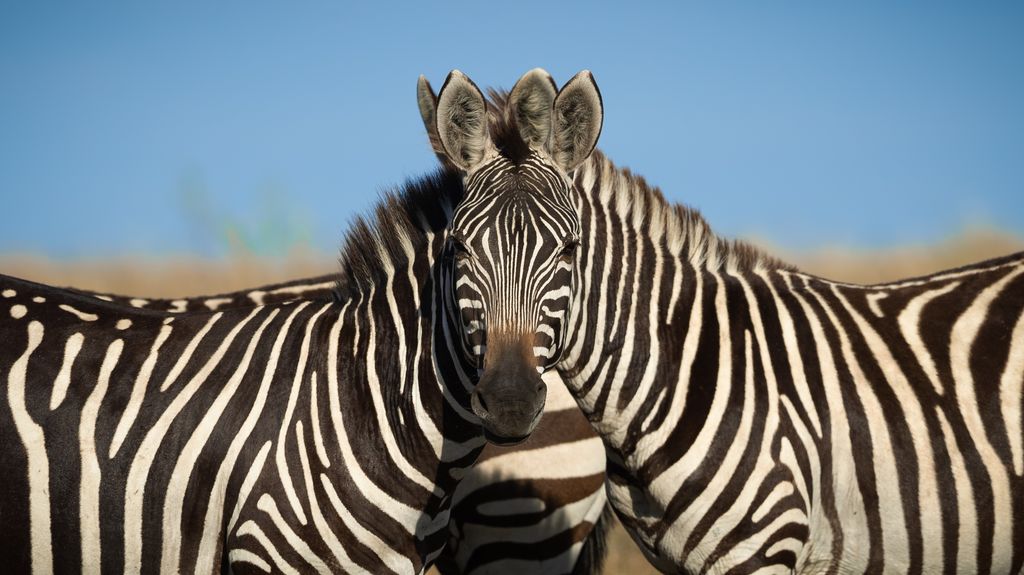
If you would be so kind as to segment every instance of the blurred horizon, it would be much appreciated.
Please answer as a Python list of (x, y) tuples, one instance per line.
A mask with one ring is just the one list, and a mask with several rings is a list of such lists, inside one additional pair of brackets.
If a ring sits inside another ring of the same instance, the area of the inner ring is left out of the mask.
[(603, 93), (606, 121), (599, 145), (609, 157), (660, 187), (669, 199), (697, 208), (722, 236), (755, 238), (786, 251), (839, 246), (862, 249), (931, 244), (971, 229), (987, 228), (1024, 238), (1024, 66), (1024, 5), (1012, 3), (978, 5), (875, 2), (845, 6), (795, 2), (782, 7), (661, 3), (638, 5), (521, 2), (497, 12), (472, 3), (290, 6), (184, 2), (155, 8), (116, 1), (105, 5), (11, 3), (0, 8), (0, 126), (0, 196), (9, 214), (0, 230), (0, 253), (30, 253), (58, 259), (180, 255), (284, 257), (296, 250), (333, 255), (353, 217), (367, 213), (382, 191), (435, 169), (414, 101), (414, 81), (421, 72), (438, 88), (450, 68), (460, 68), (481, 86), (509, 87), (530, 67), (546, 67), (560, 84), (581, 68), (591, 68)]

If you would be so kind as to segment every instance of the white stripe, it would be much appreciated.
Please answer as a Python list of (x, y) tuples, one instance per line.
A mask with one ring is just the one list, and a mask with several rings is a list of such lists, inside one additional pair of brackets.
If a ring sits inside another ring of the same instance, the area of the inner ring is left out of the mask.
[[(369, 389), (378, 428), (385, 445), (386, 456), (393, 461), (403, 476), (438, 497), (444, 497), (443, 491), (408, 461), (403, 451), (399, 446), (393, 432), (391, 422), (388, 418), (388, 409), (381, 394), (382, 384), (377, 374), (376, 353), (377, 341), (375, 330), (374, 314), (367, 314), (371, 335), (368, 339), (365, 364), (367, 376), (367, 385)], [(387, 360), (389, 364), (398, 363), (401, 367), (406, 361), (404, 355), (397, 358), (390, 356)], [(398, 326), (401, 322), (396, 322), (395, 327), (399, 329), (399, 333), (405, 334)], [(436, 445), (434, 450), (439, 454), (441, 445)], [(404, 345), (399, 348), (404, 351)], [(401, 374), (406, 372), (401, 368)]]
[(344, 524), (355, 537), (357, 541), (364, 545), (379, 558), (390, 571), (397, 573), (413, 573), (413, 565), (408, 559), (395, 550), (369, 530), (362, 526), (358, 521), (348, 510), (340, 499), (334, 487), (325, 474), (321, 473), (319, 477), (325, 492), (333, 508)]
[(270, 540), (253, 520), (248, 520), (238, 529), (238, 537), (249, 535), (256, 539), (263, 547), (267, 552), (273, 562), (276, 569), (282, 573), (289, 575), (300, 575), (300, 573), (284, 559)]
[[(510, 478), (520, 478), (532, 480), (569, 480), (605, 474), (604, 444), (598, 436), (572, 441), (567, 441), (544, 447), (531, 449), (519, 448), (506, 450), (500, 454), (475, 464), (459, 485), (453, 497), (452, 507), (456, 506), (466, 497), (498, 480)], [(565, 464), (572, 461), (572, 465)]]
[(222, 305), (230, 303), (232, 301), (231, 298), (212, 298), (204, 301), (205, 306), (212, 311), (218, 310)]
[[(248, 346), (240, 362), (231, 376), (205, 411), (202, 418), (179, 453), (165, 491), (163, 507), (163, 522), (162, 571), (170, 573), (178, 571), (181, 552), (182, 517), (185, 510), (185, 495), (189, 480), (200, 456), (219, 420), (247, 371), (265, 330), (281, 311), (274, 308), (250, 338)], [(289, 317), (280, 331), (264, 370), (264, 380), (273, 375), (278, 360), (280, 348), (297, 307)], [(223, 514), (224, 494), (223, 487), (209, 491), (208, 508), (213, 507)], [(198, 561), (215, 560), (215, 553), (208, 557), (198, 556)]]
[[(340, 541), (323, 516), (316, 495), (316, 490), (311, 474), (301, 421), (296, 421), (296, 428), (297, 443), (306, 491), (308, 495), (313, 523), (322, 538), (344, 572), (349, 573), (360, 573), (367, 571), (351, 560)], [(315, 427), (319, 425), (314, 415), (312, 423)]]
[(367, 499), (373, 502), (395, 520), (411, 535), (415, 535), (422, 512), (398, 501), (382, 490), (367, 477), (353, 451), (343, 419), (341, 404), (338, 390), (340, 385), (338, 374), (339, 367), (338, 346), (342, 326), (344, 322), (344, 313), (340, 313), (330, 333), (328, 351), (328, 386), (331, 421), (342, 458), (342, 463), (350, 474), (355, 488), (362, 492)]
[(96, 385), (83, 406), (80, 420), (79, 437), (81, 459), (80, 505), (80, 534), (82, 559), (81, 568), (84, 574), (100, 573), (101, 563), (100, 499), (101, 471), (97, 457), (95, 436), (98, 413), (109, 385), (111, 374), (119, 359), (124, 346), (123, 340), (119, 339), (110, 344), (101, 365)]
[[(902, 495), (892, 438), (879, 399), (873, 391), (872, 385), (862, 370), (852, 343), (844, 327), (823, 297), (815, 290), (809, 287), (808, 291), (815, 296), (826, 313), (830, 322), (836, 329), (840, 342), (840, 349), (853, 382), (853, 387), (862, 404), (872, 444), (872, 462), (880, 507), (885, 509), (885, 513), (880, 513), (883, 547), (886, 551), (883, 561), (885, 569), (895, 569), (909, 562), (909, 550), (905, 544), (906, 525), (903, 507), (900, 503)], [(879, 509), (871, 509), (874, 514)]]
[[(278, 434), (278, 438), (275, 453), (275, 462), (288, 502), (302, 525), (307, 525), (307, 518), (295, 491), (289, 471), (286, 456), (286, 437), (302, 385), (306, 365), (309, 352), (312, 330), (317, 318), (330, 306), (325, 306), (307, 323), (303, 339), (300, 345), (298, 362), (293, 379), (285, 412)], [(305, 307), (310, 302), (304, 302), (300, 307)]]
[(874, 292), (866, 295), (866, 299), (868, 303), (869, 308), (877, 317), (882, 318), (884, 315), (879, 305), (880, 300), (885, 298), (889, 295), (889, 292)]
[(212, 315), (205, 325), (200, 329), (182, 352), (177, 361), (160, 387), (161, 392), (166, 391), (175, 381), (189, 361), (200, 343), (213, 326), (224, 314), (219, 312)]
[[(703, 319), (704, 281), (699, 273), (693, 278), (694, 300), (690, 308), (689, 321), (683, 344), (678, 380), (674, 386), (667, 385), (666, 388), (671, 395), (671, 401), (662, 425), (658, 430), (641, 438), (637, 445), (637, 453), (653, 453), (663, 446), (679, 422), (686, 403), (692, 369), (696, 356)], [(716, 287), (715, 305), (717, 310), (720, 303), (724, 304), (724, 295), (720, 293), (723, 289), (719, 281)]]
[[(271, 355), (272, 364), (266, 368), (253, 404), (246, 418), (232, 440), (218, 470), (211, 492), (217, 494), (223, 494), (241, 451), (259, 420), (269, 395), (269, 390), (274, 378), (279, 353), (290, 324), (295, 314), (306, 306), (308, 301), (297, 307), (282, 329)], [(216, 556), (216, 548), (221, 536), (221, 528), (224, 511), (223, 505), (208, 505), (200, 545), (199, 557), (213, 560)], [(308, 320), (306, 335), (307, 340), (313, 325), (318, 319), (331, 305), (324, 306)], [(242, 498), (236, 506), (229, 525), (233, 526), (241, 508)], [(205, 566), (212, 571), (216, 568), (212, 562)], [(246, 496), (251, 488), (251, 483), (246, 490)], [(270, 441), (264, 447), (269, 449)], [(262, 467), (261, 460), (258, 467)], [(297, 373), (301, 373), (301, 367)]]
[[(851, 305), (838, 288), (833, 287), (833, 292), (855, 323), (884, 377), (885, 381), (896, 397), (906, 423), (918, 465), (916, 493), (893, 494), (884, 483), (878, 491), (892, 497), (881, 500), (882, 509), (900, 505), (904, 496), (916, 497), (920, 511), (920, 520), (923, 548), (930, 551), (924, 554), (923, 571), (929, 573), (942, 571), (942, 543), (943, 525), (931, 436), (918, 396), (890, 349), (882, 338), (873, 328)], [(905, 538), (901, 533), (899, 549), (906, 550)], [(886, 545), (886, 556), (894, 555), (893, 549)], [(891, 481), (897, 481), (899, 476), (893, 476)], [(896, 565), (906, 565), (897, 561)]]
[[(862, 546), (869, 545), (865, 506), (860, 492), (850, 438), (851, 430), (844, 403), (838, 372), (832, 350), (819, 317), (802, 294), (807, 293), (805, 288), (795, 289), (792, 275), (784, 274), (789, 291), (800, 305), (810, 326), (822, 379), (822, 386), (830, 415), (830, 434), (828, 443), (833, 457), (831, 477), (824, 479), (831, 482), (836, 504), (837, 515), (844, 518), (842, 530), (845, 544), (839, 552), (843, 554), (837, 558), (828, 557), (831, 546), (807, 547), (809, 553), (815, 553), (804, 558), (807, 565), (819, 560), (832, 559), (850, 568), (852, 572), (863, 572), (866, 568), (866, 556), (856, 554)], [(818, 533), (812, 530), (812, 542), (819, 542)], [(827, 525), (826, 521), (814, 525)], [(858, 540), (855, 535), (862, 536)]]
[(317, 373), (314, 369), (310, 375), (311, 397), (311, 425), (313, 429), (313, 435), (316, 452), (321, 463), (326, 468), (330, 468), (330, 461), (326, 451), (321, 429), (321, 422), (318, 404)]
[[(726, 290), (721, 277), (713, 273), (716, 280), (715, 309), (718, 324), (719, 346), (719, 366), (711, 404), (704, 424), (687, 451), (650, 482), (648, 491), (657, 501), (670, 501), (674, 496), (679, 486), (700, 466), (709, 450), (728, 406), (732, 385), (732, 338), (730, 330), (729, 312), (726, 302)], [(689, 380), (689, 370), (685, 362), (688, 354), (684, 343), (683, 362), (680, 379)], [(674, 419), (668, 420), (674, 425), (678, 425), (680, 415), (676, 415)], [(692, 345), (692, 353), (696, 353), (696, 345)], [(699, 306), (698, 302), (694, 308), (694, 314)], [(666, 429), (665, 436), (671, 431)]]
[(795, 389), (802, 408), (806, 411), (811, 424), (818, 439), (822, 438), (822, 427), (816, 405), (808, 385), (803, 359), (796, 336), (796, 330), (793, 320), (785, 303), (779, 296), (774, 284), (764, 271), (760, 271), (756, 274), (763, 279), (768, 288), (774, 302), (783, 337), (783, 344), (786, 351), (793, 385)]
[(226, 534), (229, 535), (233, 530), (257, 480), (261, 474), (272, 445), (272, 441), (266, 441), (261, 447), (253, 461), (239, 489), (236, 504), (228, 524)]
[(1018, 319), (1010, 338), (1011, 344), (1006, 366), (1000, 381), (1000, 403), (1002, 416), (1008, 435), (1015, 472), (1018, 476), (1024, 474), (1024, 453), (1021, 408), (1024, 392), (1024, 313)]
[(80, 333), (75, 333), (70, 336), (66, 342), (61, 367), (54, 382), (49, 406), (51, 411), (59, 407), (65, 398), (68, 387), (70, 384), (73, 365), (81, 349), (85, 337)]
[(977, 514), (973, 486), (966, 468), (966, 464), (959, 449), (955, 435), (941, 407), (936, 405), (936, 412), (949, 457), (956, 495), (958, 527), (957, 548), (957, 562), (955, 571), (959, 573), (972, 573), (978, 571), (976, 560), (977, 556), (978, 537), (977, 528)]
[(924, 292), (912, 299), (898, 316), (898, 323), (903, 336), (918, 362), (938, 395), (944, 395), (944, 390), (940, 382), (935, 363), (921, 336), (920, 316), (924, 307), (935, 298), (950, 292), (958, 286), (960, 282), (953, 282), (941, 288)]
[[(260, 310), (256, 309), (234, 327), (202, 368), (171, 402), (146, 434), (131, 464), (125, 487), (124, 537), (125, 541), (125, 571), (131, 573), (141, 571), (142, 545), (143, 511), (146, 498), (146, 485), (151, 467), (160, 446), (171, 425), (197, 390), (206, 380), (221, 360), (237, 335)], [(205, 333), (209, 328), (222, 315), (218, 313), (206, 324), (198, 337)], [(179, 363), (187, 361), (187, 357), (183, 357)]]
[(42, 428), (31, 417), (27, 410), (26, 397), (26, 376), (29, 359), (42, 340), (44, 332), (43, 325), (37, 321), (31, 321), (27, 328), (27, 346), (25, 352), (12, 365), (8, 374), (7, 397), (17, 433), (26, 451), (29, 494), (28, 507), (32, 574), (48, 574), (53, 573), (49, 491), (49, 474), (45, 438)]
[(790, 495), (794, 492), (794, 485), (790, 482), (779, 482), (758, 506), (750, 517), (752, 523), (760, 523), (763, 518), (770, 512), (779, 501)]
[(95, 321), (99, 318), (96, 314), (86, 313), (76, 309), (69, 305), (61, 304), (57, 307), (62, 310), (72, 314), (76, 316), (81, 320), (90, 322)]
[[(744, 330), (743, 335), (745, 362), (742, 405), (739, 424), (726, 452), (710, 480), (700, 482), (705, 488), (689, 508), (685, 510), (671, 527), (674, 537), (670, 548), (682, 551), (696, 531), (685, 535), (703, 518), (722, 495), (731, 478), (739, 472), (739, 464), (751, 438), (754, 416), (756, 412), (754, 378), (755, 365), (753, 357), (752, 338), (749, 330)], [(725, 513), (718, 516), (702, 538), (692, 547), (688, 556), (681, 556), (674, 558), (679, 564), (685, 560), (685, 567), (693, 572), (701, 571), (706, 557), (721, 543), (719, 534), (729, 532), (730, 528), (746, 516), (748, 505), (744, 505), (740, 513), (733, 511), (744, 498), (753, 503), (752, 485), (759, 485), (766, 471), (763, 467), (761, 454), (753, 470), (743, 470), (745, 483), (740, 495)], [(718, 416), (704, 425), (699, 434), (707, 437), (709, 447), (712, 440), (717, 440), (722, 418)], [(682, 484), (695, 468), (684, 476), (677, 475), (677, 486)], [(719, 380), (716, 386), (730, 388), (734, 387), (730, 382)], [(765, 430), (764, 435), (767, 441), (771, 434)], [(720, 396), (716, 391), (715, 400)]]
[(991, 572), (1005, 572), (1010, 569), (1011, 552), (1013, 536), (1013, 520), (1011, 514), (1002, 511), (1012, 509), (1012, 501), (1009, 471), (990, 442), (983, 422), (975, 391), (975, 384), (971, 366), (971, 353), (982, 324), (987, 316), (991, 304), (1007, 285), (1024, 271), (1024, 265), (1011, 271), (981, 292), (970, 306), (954, 324), (950, 338), (950, 359), (957, 401), (967, 429), (976, 446), (991, 483), (993, 514), (994, 519), (992, 541), (993, 554)]
[(265, 492), (257, 502), (257, 508), (267, 514), (271, 519), (274, 525), (284, 537), (286, 541), (298, 555), (304, 559), (316, 572), (322, 575), (330, 575), (330, 569), (290, 527), (281, 515), (274, 498)]
[(117, 453), (133, 424), (140, 410), (153, 370), (158, 359), (159, 349), (169, 336), (172, 330), (171, 326), (162, 326), (134, 382), (129, 400), (122, 414), (114, 433), (111, 443), (108, 457), (112, 459)]
[(229, 554), (229, 563), (248, 563), (267, 573), (270, 573), (272, 569), (271, 565), (254, 553), (244, 549), (232, 549)]

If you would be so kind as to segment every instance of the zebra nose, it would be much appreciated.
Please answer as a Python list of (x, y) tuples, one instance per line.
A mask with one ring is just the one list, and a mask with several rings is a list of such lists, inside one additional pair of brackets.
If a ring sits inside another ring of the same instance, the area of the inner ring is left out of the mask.
[(471, 394), (471, 409), (480, 419), (486, 437), (490, 442), (502, 445), (514, 444), (526, 439), (535, 427), (542, 413), (546, 395), (546, 385), (541, 381), (518, 381), (511, 379), (501, 378), (495, 381), (483, 382)]

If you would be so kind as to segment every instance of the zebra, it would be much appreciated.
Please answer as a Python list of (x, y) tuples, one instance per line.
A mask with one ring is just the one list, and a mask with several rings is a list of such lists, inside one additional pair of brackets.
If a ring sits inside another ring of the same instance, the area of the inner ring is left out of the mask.
[[(485, 445), (473, 466), (468, 469), (452, 495), (448, 542), (435, 563), (442, 573), (591, 573), (599, 571), (604, 558), (610, 510), (605, 504), (603, 447), (555, 371), (547, 371), (544, 376), (549, 390), (543, 418), (528, 440), (513, 446)], [(249, 308), (276, 302), (327, 302), (337, 298), (339, 274), (330, 274), (225, 293), (166, 299), (106, 294), (75, 290), (81, 294), (123, 306), (176, 314), (201, 313), (242, 307)], [(425, 78), (420, 77), (419, 90), (431, 90)]]
[[(468, 188), (451, 235), (480, 262), (457, 268), (454, 286), (467, 328), (472, 342), (483, 341), (513, 312), (527, 323), (553, 292), (569, 303), (553, 335), (534, 344), (558, 371), (604, 443), (608, 462), (606, 483), (611, 506), (650, 561), (662, 571), (696, 573), (808, 572), (837, 573), (1019, 573), (1024, 565), (1024, 253), (913, 279), (866, 287), (831, 281), (803, 273), (745, 244), (718, 238), (697, 211), (667, 202), (659, 190), (595, 152), (576, 166), (564, 162), (565, 120), (569, 116), (573, 140), (588, 142), (600, 132), (604, 105), (591, 75), (574, 78), (580, 89), (568, 107), (547, 72), (531, 70), (509, 97), (532, 105), (483, 122), (476, 113), (485, 100), (465, 79), (450, 77), (439, 97), (438, 134), (448, 160), (463, 168)], [(566, 201), (556, 210), (525, 203), (520, 211), (498, 209), (510, 192), (492, 179), (513, 178), (521, 170), (561, 191)], [(517, 281), (524, 268), (546, 291), (491, 289)], [(568, 229), (568, 241), (533, 243), (522, 236), (557, 237)], [(551, 268), (570, 268), (556, 278)]]
[[(95, 571), (363, 571), (422, 572), (445, 547), (452, 492), (486, 442), (511, 443), (527, 437), (539, 421), (547, 393), (541, 374), (552, 364), (570, 300), (551, 292), (530, 334), (504, 331), (529, 327), (488, 318), (493, 337), (483, 341), (454, 293), (465, 286), (454, 273), (467, 262), (452, 225), (468, 195), (458, 174), (443, 170), (384, 199), (370, 222), (359, 220), (346, 237), (337, 301), (293, 301), (180, 315), (124, 305), (0, 275), (0, 380), (6, 393), (0, 423), (5, 438), (0, 513), (5, 525), (26, 525), (4, 537), (0, 552), (12, 572)], [(562, 160), (577, 162), (593, 149), (570, 124), (577, 120), (566, 114)], [(579, 93), (577, 82), (563, 89), (568, 113)], [(568, 252), (560, 255), (552, 276), (564, 277)], [(517, 367), (517, 352), (533, 356), (530, 369)], [(442, 88), (437, 114), (453, 112)], [(557, 200), (550, 206), (571, 213)]]

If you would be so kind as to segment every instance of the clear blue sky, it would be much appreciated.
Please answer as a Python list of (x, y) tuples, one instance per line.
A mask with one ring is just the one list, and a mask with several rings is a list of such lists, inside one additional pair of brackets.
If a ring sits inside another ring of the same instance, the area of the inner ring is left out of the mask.
[(361, 3), (174, 2), (155, 9), (138, 2), (76, 3), (7, 2), (0, 11), (0, 252), (31, 251), (59, 257), (224, 252), (216, 230), (233, 221), (254, 236), (293, 237), (299, 229), (317, 249), (334, 250), (351, 218), (373, 204), (379, 190), (434, 167), (414, 102), (415, 79), (423, 72), (439, 88), (449, 68), (460, 68), (482, 86), (509, 86), (526, 70), (541, 65), (562, 82), (581, 68), (592, 69), (604, 95), (606, 122), (600, 145), (611, 158), (660, 186), (669, 198), (700, 208), (718, 232), (757, 236), (791, 248), (835, 244), (873, 246), (936, 241), (971, 223), (986, 222), (1022, 234), (1024, 226), (1024, 3), (628, 3), (517, 2)]

